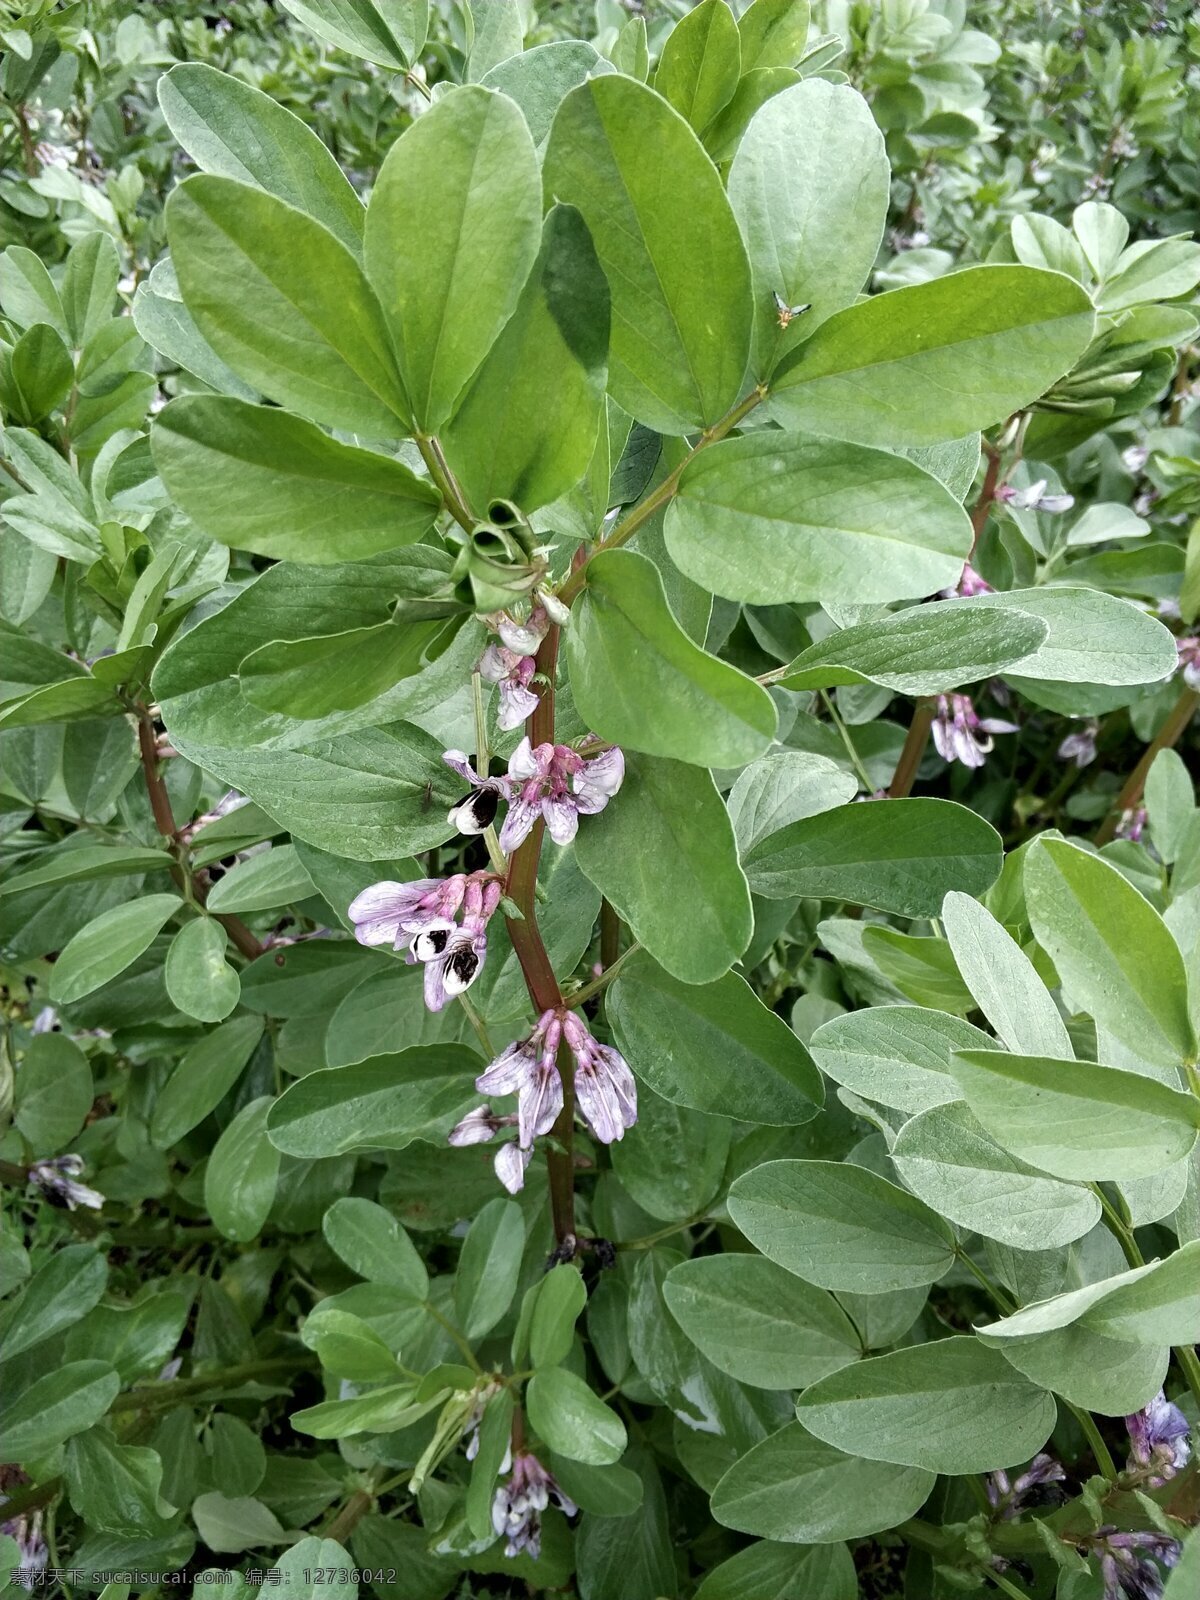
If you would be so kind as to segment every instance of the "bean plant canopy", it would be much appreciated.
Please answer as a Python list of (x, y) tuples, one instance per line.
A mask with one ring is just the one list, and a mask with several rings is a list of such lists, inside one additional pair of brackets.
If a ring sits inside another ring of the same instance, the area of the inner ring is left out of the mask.
[(0, 1591), (123, 1599), (181, 1591), (397, 1600), (946, 1600), (965, 1592), (1053, 1600), (1195, 1600), (1200, 1591), (1200, 1145), (1200, 825), (1192, 779), (1200, 669), (1200, 20), (1185, 0), (609, 0), (535, 7), (531, 0), (0, 0)]

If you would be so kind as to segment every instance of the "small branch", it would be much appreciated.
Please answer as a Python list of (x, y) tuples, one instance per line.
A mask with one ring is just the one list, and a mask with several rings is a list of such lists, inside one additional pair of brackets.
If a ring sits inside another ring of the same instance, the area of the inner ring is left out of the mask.
[(604, 991), (617, 976), (628, 959), (643, 947), (635, 941), (610, 964), (604, 970), (598, 977), (565, 997), (564, 1004), (568, 1009), (577, 1009), (598, 994)]
[(457, 522), (469, 533), (474, 527), (475, 521), (436, 438), (416, 431), (414, 437), (432, 480), (443, 496), (447, 509)]
[(983, 485), (970, 515), (973, 532), (972, 544), (967, 560), (971, 560), (988, 519), (1000, 478), (1001, 456), (999, 450), (987, 449), (987, 464)]
[(903, 798), (910, 794), (926, 749), (933, 723), (936, 703), (931, 699), (918, 699), (906, 738), (888, 792), (888, 798)]
[[(175, 859), (170, 874), (183, 893), (201, 907), (205, 906), (208, 890), (189, 870), (186, 846), (175, 823), (169, 795), (161, 774), (153, 721), (146, 707), (138, 705), (135, 710), (143, 775), (156, 828), (167, 840)], [(231, 914), (211, 914), (219, 922), (242, 955), (251, 961), (264, 954), (264, 947), (242, 920)]]
[(873, 792), (873, 785), (846, 726), (838, 713), (832, 697), (825, 689), (818, 691), (823, 703), (840, 736), (859, 781), (868, 795)]
[(344, 1546), (346, 1540), (353, 1531), (362, 1517), (370, 1511), (374, 1503), (372, 1496), (364, 1490), (358, 1489), (353, 1492), (337, 1512), (322, 1529), (320, 1537), (331, 1540)]
[(1100, 845), (1110, 842), (1114, 837), (1122, 816), (1135, 808), (1141, 801), (1150, 768), (1159, 752), (1175, 746), (1186, 731), (1200, 703), (1200, 694), (1185, 686), (1176, 703), (1157, 734), (1146, 749), (1121, 790), (1112, 808), (1095, 836), (1095, 844)]
[(695, 446), (679, 465), (602, 540), (591, 550), (559, 589), (558, 598), (569, 606), (585, 586), (587, 561), (598, 552), (621, 547), (674, 496), (684, 471), (694, 457), (710, 445), (724, 438), (767, 397), (768, 389), (760, 384), (719, 421), (701, 434)]
[(29, 177), (35, 177), (39, 174), (40, 166), (33, 137), (24, 103), (18, 103), (14, 109), (20, 135), (25, 173)]

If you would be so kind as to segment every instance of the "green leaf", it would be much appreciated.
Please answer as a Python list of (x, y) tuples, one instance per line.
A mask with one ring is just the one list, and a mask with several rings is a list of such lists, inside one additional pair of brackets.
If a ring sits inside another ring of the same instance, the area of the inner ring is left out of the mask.
[(797, 1276), (826, 1288), (870, 1294), (934, 1283), (948, 1268), (956, 1255), (953, 1229), (925, 1204), (866, 1168), (836, 1162), (783, 1160), (766, 1163), (737, 1178), (729, 1191), (728, 1207), (732, 1220), (762, 1253)]
[(767, 692), (740, 671), (699, 649), (678, 625), (668, 605), (659, 574), (650, 559), (626, 550), (599, 553), (587, 564), (587, 585), (572, 612), (572, 624), (566, 635), (566, 653), (575, 705), (586, 724), (608, 739), (630, 749), (705, 766), (737, 767), (764, 753), (776, 732), (777, 712)]
[(1131, 1343), (1159, 1346), (1190, 1345), (1200, 1336), (1200, 1277), (1196, 1274), (1200, 1256), (1200, 1241), (1191, 1241), (1169, 1256), (1026, 1307), (980, 1330), (988, 1340), (1008, 1341), (1059, 1330), (1080, 1322), (1101, 1335)]
[(0, 1462), (18, 1462), (41, 1459), (71, 1436), (85, 1431), (103, 1416), (120, 1389), (120, 1378), (106, 1362), (86, 1360), (62, 1364), (15, 1393), (9, 1393), (0, 1411)]
[(61, 1033), (34, 1034), (22, 1059), (13, 1101), (13, 1121), (38, 1157), (56, 1154), (70, 1144), (83, 1127), (93, 1105), (94, 1091), (90, 1062), (78, 1045)]
[(223, 927), (211, 917), (201, 917), (185, 925), (174, 938), (167, 953), (164, 975), (168, 994), (176, 1008), (186, 1015), (207, 1023), (220, 1022), (236, 1008), (240, 997), (240, 980), (237, 972), (225, 959), (228, 939)]
[[(738, 24), (741, 41), (741, 67), (743, 75), (753, 70), (793, 67), (804, 54), (810, 23), (810, 0), (754, 0), (743, 12)], [(824, 1595), (814, 1595), (812, 1600), (827, 1600)], [(716, 1596), (705, 1595), (704, 1600), (717, 1600)], [(785, 1600), (784, 1596), (772, 1596), (770, 1600)]]
[(74, 368), (71, 356), (59, 334), (45, 323), (37, 323), (23, 333), (12, 348), (9, 358), (11, 379), (22, 414), (22, 420), (33, 422), (46, 417), (66, 398), (74, 379)]
[(487, 1402), (477, 1435), (477, 1448), (466, 1499), (466, 1513), (468, 1525), (477, 1540), (490, 1539), (494, 1534), (492, 1511), (496, 1482), (504, 1465), (510, 1458), (514, 1403), (512, 1389), (501, 1388), (490, 1396)]
[(407, 129), (388, 154), (372, 191), (365, 230), (368, 273), (387, 315), (399, 366), (416, 423), (429, 433), (439, 428), (513, 312), (541, 244), (541, 187), (533, 142), (518, 108), (504, 96), (471, 86), (450, 91)]
[(901, 1468), (848, 1454), (814, 1437), (798, 1422), (791, 1423), (757, 1444), (725, 1473), (712, 1495), (712, 1512), (718, 1523), (744, 1532), (793, 1544), (827, 1544), (850, 1538), (860, 1538), (893, 1526), (914, 1515), (927, 1498), (935, 1482), (935, 1474), (920, 1468)]
[(1077, 283), (1059, 274), (1021, 266), (988, 265), (957, 271), (915, 286), (893, 290), (837, 313), (779, 365), (772, 384), (771, 414), (787, 428), (805, 428), (871, 445), (927, 445), (985, 428), (1028, 406), (1074, 365), (1091, 341), (1095, 318), (1089, 297)]
[(726, 1254), (695, 1258), (671, 1269), (662, 1292), (672, 1315), (689, 1338), (716, 1367), (753, 1388), (800, 1389), (860, 1358), (861, 1348), (852, 1323), (831, 1295), (800, 1280), (771, 1261), (754, 1255)]
[(417, 1139), (440, 1144), (474, 1100), (473, 1083), (479, 1064), (478, 1054), (462, 1045), (421, 1046), (354, 1065), (313, 1072), (291, 1085), (275, 1102), (267, 1124), (271, 1140), (282, 1153), (309, 1159), (338, 1155), (358, 1149), (403, 1149)]
[(733, 1107), (745, 1121), (777, 1126), (805, 1123), (815, 1116), (823, 1101), (823, 1085), (807, 1051), (786, 1024), (759, 999), (743, 978), (730, 972), (716, 982), (696, 985), (678, 980), (641, 955), (624, 965), (619, 978), (608, 992), (607, 1013), (620, 1048), (640, 1078), (666, 1100), (704, 1112), (726, 1115)]
[(228, 397), (187, 395), (171, 403), (155, 421), (152, 438), (156, 463), (173, 498), (208, 534), (234, 547), (278, 558), (325, 564), (355, 561), (414, 542), (432, 529), (439, 502), (436, 492), (398, 461), (336, 441), (302, 418)]
[(468, 1340), (479, 1339), (491, 1331), (508, 1310), (515, 1295), (525, 1242), (525, 1226), (520, 1207), (513, 1201), (498, 1197), (485, 1205), (475, 1216), (464, 1240), (454, 1283), (455, 1318)]
[(957, 967), (981, 1011), (1005, 1047), (1019, 1053), (1065, 1058), (1074, 1055), (1069, 1034), (1058, 1010), (1027, 955), (986, 908), (968, 896), (954, 891), (947, 895), (942, 908), (942, 921)]
[(1004, 674), (1018, 688), (1053, 683), (1079, 683), (1124, 686), (1157, 682), (1171, 675), (1172, 636), (1159, 620), (1127, 602), (1093, 588), (1048, 586), (980, 595), (952, 602), (965, 609), (1016, 608), (1044, 621), (1051, 630), (1044, 644)]
[(380, 1334), (365, 1320), (325, 1302), (319, 1304), (306, 1319), (301, 1330), (301, 1341), (316, 1353), (323, 1369), (330, 1376), (356, 1383), (394, 1382), (399, 1375), (396, 1358)]
[(1049, 631), (1043, 622), (1018, 610), (996, 608), (986, 613), (987, 626), (979, 627), (980, 618), (961, 612), (953, 601), (940, 605), (917, 606), (890, 617), (843, 629), (814, 644), (789, 664), (779, 685), (794, 690), (873, 682), (903, 694), (931, 696), (999, 674), (1037, 648)]
[(500, 91), (518, 104), (525, 118), (536, 146), (542, 147), (551, 127), (558, 106), (569, 91), (586, 80), (590, 74), (611, 70), (609, 63), (599, 56), (592, 45), (577, 39), (558, 39), (511, 56), (490, 68), (481, 81), (483, 87)]
[(753, 910), (728, 818), (710, 775), (687, 764), (629, 756), (619, 800), (581, 826), (574, 848), (580, 869), (611, 903), (655, 961), (684, 984), (707, 984), (726, 972), (747, 948), (753, 931)]
[(18, 1300), (6, 1306), (3, 1324), (3, 1357), (9, 1360), (76, 1324), (98, 1303), (106, 1288), (108, 1273), (106, 1260), (93, 1246), (79, 1244), (61, 1247), (32, 1276)]
[(531, 1426), (549, 1448), (570, 1459), (601, 1466), (616, 1463), (626, 1449), (626, 1430), (619, 1417), (593, 1393), (585, 1381), (564, 1367), (554, 1366), (538, 1370), (526, 1386), (525, 1399)]
[(884, 976), (905, 996), (919, 1005), (939, 1008), (949, 1013), (965, 1015), (974, 1008), (972, 996), (960, 977), (948, 944), (942, 937), (905, 934), (893, 928), (871, 925), (862, 930), (862, 950)]
[(232, 1019), (206, 1034), (186, 1052), (157, 1096), (150, 1120), (151, 1141), (156, 1149), (168, 1150), (213, 1110), (237, 1081), (262, 1037), (264, 1025), (260, 1017), (243, 1015)]
[(912, 798), (843, 806), (789, 825), (751, 849), (744, 862), (752, 891), (773, 898), (811, 896), (842, 900), (910, 917), (937, 917), (947, 891), (954, 889), (979, 895), (998, 878), (1002, 863), (1001, 838), (982, 817), (955, 803), (936, 799)]
[(952, 1069), (969, 1106), (988, 1133), (1015, 1156), (1052, 1175), (1071, 1180), (1116, 1180), (1152, 1176), (1189, 1154), (1200, 1130), (1200, 1101), (1141, 1074), (1086, 1062), (1017, 1055), (995, 1050), (957, 1051)]
[(214, 885), (208, 897), (207, 906), (215, 913), (236, 912), (245, 913), (291, 905), (314, 895), (314, 886), (293, 845), (274, 845), (270, 850), (250, 857), (238, 863)]
[(158, 78), (157, 98), (172, 134), (203, 172), (235, 179), (259, 188), (314, 218), (356, 254), (361, 252), (366, 210), (333, 156), (300, 118), (259, 89), (203, 63), (185, 61)]
[(1173, 1082), (1180, 1063), (1195, 1056), (1196, 1042), (1188, 1011), (1186, 969), (1179, 949), (1159, 914), (1112, 864), (1066, 840), (1043, 838), (1026, 855), (1024, 873), (1025, 895), (1035, 936), (1053, 962), (1072, 1004), (1088, 1009), (1104, 1033), (1120, 1043), (1132, 1062)]
[(319, 37), (335, 47), (390, 69), (402, 72), (415, 62), (427, 40), (429, 0), (319, 0), (283, 0), (284, 8)]
[(555, 119), (544, 161), (546, 193), (582, 211), (613, 294), (609, 386), (613, 399), (633, 417), (660, 432), (677, 434), (714, 423), (737, 401), (745, 373), (751, 328), (750, 274), (744, 247), (717, 173), (687, 123), (660, 96), (630, 78), (616, 74), (591, 79), (566, 96)]
[(155, 1449), (118, 1443), (106, 1427), (97, 1426), (69, 1440), (63, 1465), (72, 1506), (92, 1527), (130, 1538), (155, 1538), (167, 1531), (172, 1509), (162, 1498), (163, 1462)]
[(697, 454), (686, 467), (666, 515), (665, 535), (671, 557), (685, 574), (704, 587), (729, 598), (764, 604), (817, 599), (859, 604), (919, 596), (956, 583), (971, 543), (970, 521), (954, 496), (929, 474), (897, 453), (766, 430), (721, 442)]
[(271, 399), (325, 425), (386, 439), (402, 430), (408, 407), (393, 355), (384, 316), (355, 257), (340, 240), (307, 214), (255, 187), (222, 176), (203, 174), (189, 178), (172, 192), (165, 212), (172, 255), (185, 305), (205, 339), (239, 376)]
[(40, 322), (48, 324), (65, 337), (69, 334), (59, 293), (45, 265), (35, 252), (19, 245), (12, 245), (0, 254), (0, 308), (21, 329)]
[(224, 1553), (234, 1553), (266, 1545), (276, 1547), (286, 1539), (286, 1534), (274, 1513), (257, 1499), (247, 1496), (227, 1496), (217, 1490), (198, 1495), (192, 1506), (192, 1515), (201, 1538), (209, 1549)]
[(740, 34), (726, 0), (702, 0), (672, 28), (662, 48), (653, 88), (700, 134), (730, 100), (740, 79)]
[(953, 1071), (955, 1051), (962, 1049), (990, 1049), (996, 1041), (961, 1018), (915, 1006), (889, 1005), (868, 1008), (833, 1018), (819, 1027), (810, 1040), (810, 1052), (823, 1072), (859, 1096), (912, 1114), (962, 1098)]
[(590, 1466), (550, 1452), (549, 1466), (560, 1487), (583, 1511), (599, 1517), (622, 1518), (638, 1512), (643, 1500), (644, 1490), (641, 1478), (628, 1467), (617, 1465), (605, 1467)]
[[(854, 89), (811, 78), (773, 96), (756, 112), (740, 142), (729, 175), (729, 199), (747, 245), (754, 280), (756, 375), (766, 378), (778, 361), (834, 313), (852, 305), (874, 266), (887, 217), (890, 175), (884, 141), (866, 100)], [(809, 305), (783, 328), (776, 296), (787, 306)]]
[(1082, 1237), (1100, 1220), (1101, 1206), (1092, 1190), (1044, 1176), (1009, 1154), (986, 1133), (963, 1101), (924, 1110), (901, 1127), (890, 1152), (897, 1171), (911, 1192), (956, 1225), (1022, 1250), (1052, 1250)]
[(68, 1004), (90, 994), (131, 965), (151, 944), (164, 925), (181, 908), (182, 902), (175, 894), (152, 894), (110, 909), (92, 920), (71, 939), (61, 953), (54, 967), (50, 982), (50, 997), (57, 1004)]
[(121, 269), (119, 255), (113, 239), (103, 231), (82, 236), (70, 249), (62, 282), (62, 300), (70, 343), (80, 351), (112, 317)]
[(428, 1275), (421, 1259), (404, 1228), (389, 1212), (373, 1201), (356, 1197), (342, 1197), (324, 1213), (322, 1228), (326, 1242), (336, 1255), (359, 1276), (370, 1281), (391, 1285), (421, 1299), (425, 1299), (428, 1289)]
[(824, 1378), (805, 1391), (796, 1404), (799, 1420), (820, 1439), (839, 1448), (868, 1448), (872, 1458), (949, 1475), (991, 1471), (1027, 1461), (1046, 1442), (1057, 1420), (1054, 1397), (1018, 1376), (999, 1354), (970, 1337), (955, 1336), (876, 1356)]
[(246, 1243), (258, 1236), (274, 1201), (281, 1153), (267, 1138), (267, 1118), (274, 1099), (268, 1095), (255, 1099), (241, 1109), (219, 1137), (212, 1150), (204, 1175), (204, 1203), (218, 1230), (227, 1238)]
[(540, 1284), (534, 1301), (529, 1335), (530, 1357), (534, 1368), (554, 1366), (566, 1360), (573, 1345), (576, 1320), (587, 1302), (587, 1292), (581, 1274), (574, 1266), (561, 1263), (552, 1268)]
[(1185, 851), (1188, 827), (1195, 813), (1195, 800), (1193, 784), (1187, 766), (1176, 750), (1164, 747), (1156, 754), (1147, 773), (1144, 798), (1156, 850), (1165, 862), (1172, 863)]
[(827, 811), (852, 801), (858, 789), (856, 778), (835, 762), (818, 754), (785, 750), (768, 754), (743, 769), (727, 798), (727, 808), (735, 831), (739, 852), (744, 856), (758, 843), (795, 821)]
[(656, 1095), (643, 1085), (638, 1095), (638, 1120), (619, 1143), (612, 1146), (612, 1165), (623, 1189), (644, 1212), (661, 1221), (674, 1221), (704, 1212), (721, 1188), (731, 1137), (729, 1122), (675, 1105)]
[[(841, 1543), (803, 1547), (760, 1540), (747, 1546), (708, 1572), (696, 1593), (696, 1600), (859, 1600), (858, 1580), (849, 1550)], [(760, 6), (770, 0), (756, 0)]]
[(546, 215), (540, 252), (514, 311), (441, 434), (445, 454), (469, 502), (481, 510), (498, 498), (510, 499), (528, 513), (567, 494), (587, 473), (603, 412), (609, 337), (609, 290), (583, 219), (573, 207), (556, 205)]
[(525, 25), (521, 9), (507, 4), (505, 0), (467, 0), (473, 32), (468, 59), (468, 81), (479, 81), (493, 67), (521, 52)]

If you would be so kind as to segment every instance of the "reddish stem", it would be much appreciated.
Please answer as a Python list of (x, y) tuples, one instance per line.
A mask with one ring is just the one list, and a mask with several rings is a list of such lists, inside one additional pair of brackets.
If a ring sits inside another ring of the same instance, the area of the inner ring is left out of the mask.
[[(545, 824), (539, 819), (529, 836), (512, 856), (506, 888), (507, 896), (520, 908), (522, 918), (507, 919), (506, 925), (535, 1010), (539, 1014), (562, 1005), (562, 995), (536, 919), (536, 884)], [(559, 1049), (559, 1068), (564, 1094), (563, 1108), (550, 1134), (560, 1148), (547, 1151), (552, 1215), (557, 1242), (561, 1246), (575, 1236), (573, 1142), (574, 1118), (574, 1067), (570, 1051), (564, 1047)], [(536, 672), (544, 683), (537, 708), (528, 720), (526, 730), (532, 746), (555, 742), (555, 682), (560, 630), (552, 624), (536, 655)]]
[(1154, 760), (1161, 750), (1174, 747), (1187, 729), (1200, 703), (1200, 694), (1186, 686), (1159, 731), (1146, 749), (1121, 790), (1112, 808), (1095, 836), (1095, 844), (1100, 845), (1110, 842), (1114, 837), (1122, 816), (1136, 807), (1141, 800), (1149, 772)]

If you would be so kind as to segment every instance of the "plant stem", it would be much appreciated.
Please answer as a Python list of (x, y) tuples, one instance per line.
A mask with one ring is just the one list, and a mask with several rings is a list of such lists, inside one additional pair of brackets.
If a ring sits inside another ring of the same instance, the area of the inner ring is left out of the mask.
[(621, 924), (619, 914), (606, 897), (601, 903), (600, 920), (600, 960), (602, 969), (607, 970), (619, 960)]
[(1064, 1399), (1063, 1402), (1076, 1419), (1088, 1442), (1099, 1470), (1110, 1484), (1115, 1483), (1119, 1474), (1112, 1457), (1100, 1434), (1093, 1417), (1087, 1411)]
[(913, 715), (888, 793), (888, 798), (904, 798), (911, 793), (929, 738), (934, 718), (934, 700), (924, 697), (916, 702)]
[(294, 1372), (307, 1369), (312, 1365), (310, 1358), (292, 1356), (259, 1359), (190, 1378), (145, 1385), (118, 1395), (110, 1408), (113, 1413), (176, 1405), (183, 1398), (215, 1389), (225, 1389), (275, 1373)]
[(991, 1584), (1003, 1593), (1012, 1597), (1016, 1600), (1029, 1600), (1026, 1592), (1019, 1589), (1000, 1573), (993, 1569), (986, 1572), (986, 1577)]
[[(540, 817), (526, 840), (514, 852), (508, 864), (507, 896), (519, 909), (522, 917), (505, 920), (508, 932), (523, 973), (533, 1007), (538, 1014), (563, 1005), (562, 994), (536, 920), (536, 888), (544, 825)], [(574, 1135), (574, 1063), (569, 1049), (560, 1048), (558, 1062), (563, 1089), (563, 1107), (550, 1133), (554, 1142), (547, 1150), (552, 1215), (557, 1243), (561, 1246), (575, 1238), (573, 1141)], [(536, 670), (546, 684), (526, 727), (531, 746), (555, 742), (555, 682), (560, 633), (558, 625), (551, 625), (536, 655)]]
[(710, 445), (724, 438), (767, 397), (767, 387), (761, 383), (716, 423), (702, 432), (695, 446), (671, 473), (613, 529), (606, 539), (599, 541), (583, 562), (573, 570), (558, 592), (559, 599), (569, 606), (585, 585), (587, 562), (598, 552), (619, 547), (628, 542), (645, 523), (674, 496), (684, 471), (692, 459)]
[(1123, 786), (1112, 808), (1095, 836), (1095, 844), (1100, 845), (1110, 842), (1114, 837), (1122, 816), (1136, 807), (1141, 800), (1151, 765), (1160, 751), (1174, 747), (1186, 731), (1200, 703), (1200, 694), (1188, 687), (1184, 687), (1176, 703)]
[(320, 1537), (334, 1541), (342, 1545), (364, 1515), (369, 1512), (374, 1502), (372, 1495), (365, 1490), (357, 1489), (347, 1499), (337, 1512), (322, 1529)]
[(1017, 1309), (1016, 1304), (1009, 1297), (974, 1261), (966, 1252), (961, 1250), (956, 1250), (956, 1258), (977, 1280), (985, 1290), (1001, 1314), (1007, 1316)]
[(576, 1009), (604, 990), (618, 974), (629, 957), (642, 948), (640, 944), (635, 941), (623, 952), (597, 977), (587, 984), (565, 997), (564, 1004), (568, 1009)]
[(1001, 468), (1001, 452), (993, 448), (986, 448), (987, 462), (984, 479), (979, 495), (970, 514), (973, 532), (972, 544), (967, 560), (971, 560), (987, 522), (999, 483)]
[(455, 1344), (472, 1370), (479, 1374), (483, 1371), (469, 1343), (461, 1331), (443, 1315), (432, 1300), (426, 1299), (425, 1308), (429, 1314), (449, 1336)]
[(864, 791), (868, 794), (873, 793), (873, 786), (870, 778), (845, 725), (837, 710), (831, 695), (823, 689), (818, 692), (825, 707), (839, 734)]
[(447, 510), (466, 531), (470, 532), (475, 524), (462, 492), (454, 477), (436, 438), (414, 430), (414, 438), (432, 480), (443, 496)]
[[(148, 709), (140, 704), (134, 708), (137, 721), (140, 756), (146, 788), (156, 828), (168, 841), (175, 862), (170, 875), (187, 898), (203, 909), (207, 898), (207, 890), (191, 873), (187, 860), (187, 851), (174, 820), (170, 798), (161, 774), (153, 722)], [(241, 919), (231, 914), (211, 914), (219, 922), (242, 955), (251, 961), (264, 954), (264, 947)]]

